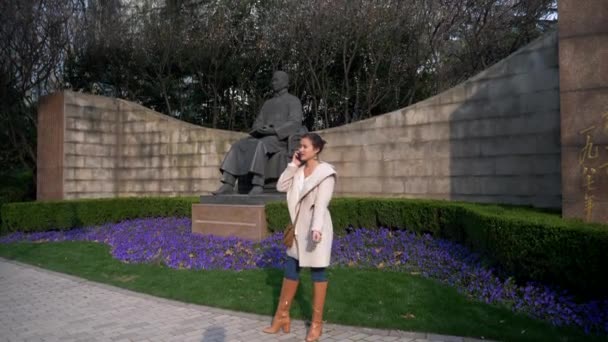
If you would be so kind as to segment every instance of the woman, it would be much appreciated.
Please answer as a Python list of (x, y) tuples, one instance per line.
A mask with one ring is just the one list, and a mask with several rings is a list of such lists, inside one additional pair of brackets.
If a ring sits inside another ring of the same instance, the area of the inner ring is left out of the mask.
[(311, 326), (305, 341), (316, 341), (322, 334), (322, 319), (327, 287), (327, 278), (326, 269), (330, 261), (333, 233), (332, 221), (328, 209), (328, 205), (332, 197), (337, 173), (329, 163), (320, 162), (318, 156), (322, 152), (325, 142), (317, 133), (307, 133), (302, 136), (299, 149), (278, 180), (277, 187), (278, 191), (287, 193), (287, 203), (291, 219), (295, 227), (295, 237), (293, 245), (287, 249), (287, 259), (279, 303), (271, 326), (263, 330), (267, 333), (277, 333), (281, 328), (285, 332), (289, 332), (290, 328), (289, 308), (296, 292), (299, 280), (300, 267), (310, 267), (313, 281), (313, 313)]

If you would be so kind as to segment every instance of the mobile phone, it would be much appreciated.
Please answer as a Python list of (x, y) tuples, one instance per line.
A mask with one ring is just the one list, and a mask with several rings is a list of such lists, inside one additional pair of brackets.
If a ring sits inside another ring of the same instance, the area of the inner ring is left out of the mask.
[(296, 153), (296, 158), (299, 160), (301, 160), (301, 153), (298, 151), (294, 152)]

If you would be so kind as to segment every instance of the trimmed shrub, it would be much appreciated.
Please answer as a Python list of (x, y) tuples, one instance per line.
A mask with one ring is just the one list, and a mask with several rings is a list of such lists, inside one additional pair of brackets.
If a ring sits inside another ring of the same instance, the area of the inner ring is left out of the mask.
[[(506, 274), (515, 276), (519, 281), (535, 280), (558, 285), (584, 295), (605, 295), (604, 289), (608, 287), (608, 273), (603, 271), (608, 263), (608, 226), (561, 219), (558, 214), (524, 207), (427, 200), (364, 198), (335, 198), (329, 205), (336, 235), (344, 235), (350, 227), (406, 229), (420, 233), (429, 233), (437, 237), (461, 243), (484, 256)], [(135, 218), (176, 216), (181, 217), (191, 217), (191, 205), (198, 202), (198, 197), (167, 198), (146, 197), (140, 198), (96, 199), (47, 202), (8, 203), (2, 207), (3, 233), (18, 231), (30, 232), (52, 230), (66, 230), (75, 227), (99, 224)], [(274, 232), (281, 231), (290, 220), (285, 201), (266, 204), (266, 213), (269, 229)]]
[(75, 227), (93, 225), (109, 222), (117, 222), (128, 219), (147, 217), (165, 217), (169, 216), (190, 217), (192, 203), (198, 203), (199, 199), (195, 197), (142, 197), (136, 198), (92, 199), (38, 202), (9, 203), (2, 206), (3, 233), (18, 231), (27, 232), (54, 230), (67, 230)]
[[(369, 228), (388, 227), (426, 233), (463, 244), (486, 257), (491, 263), (506, 274), (515, 276), (519, 281), (535, 280), (562, 286), (580, 294), (605, 296), (605, 290), (608, 286), (608, 273), (603, 271), (608, 263), (608, 225), (590, 224), (575, 220), (563, 220), (556, 212), (546, 212), (536, 209), (513, 206), (476, 204), (457, 202), (426, 200), (363, 198), (337, 198), (330, 203), (330, 210), (336, 234), (344, 234), (348, 226)], [(281, 231), (289, 219), (285, 202), (267, 204), (267, 214), (269, 226), (272, 231)]]

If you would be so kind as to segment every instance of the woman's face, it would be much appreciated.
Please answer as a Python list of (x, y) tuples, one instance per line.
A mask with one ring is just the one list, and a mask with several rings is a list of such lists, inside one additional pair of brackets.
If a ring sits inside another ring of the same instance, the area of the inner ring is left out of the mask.
[(300, 159), (303, 163), (311, 159), (314, 159), (317, 154), (318, 154), (319, 150), (318, 148), (314, 148), (310, 139), (305, 137), (300, 140), (300, 146), (298, 151), (300, 152)]

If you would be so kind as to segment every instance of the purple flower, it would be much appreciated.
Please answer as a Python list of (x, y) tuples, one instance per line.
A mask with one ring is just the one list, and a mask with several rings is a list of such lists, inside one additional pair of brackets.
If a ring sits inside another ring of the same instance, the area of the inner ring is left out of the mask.
[[(436, 239), (429, 235), (418, 235), (407, 230), (372, 229), (352, 229), (348, 235), (334, 238), (332, 253), (332, 266), (339, 267), (372, 268), (401, 271), (434, 279), (454, 287), (467, 296), (481, 301), (505, 306), (517, 312), (522, 312), (536, 318), (546, 320), (557, 326), (575, 325), (590, 333), (608, 334), (608, 300), (598, 300), (580, 303), (565, 291), (534, 282), (520, 285), (511, 277), (499, 277), (497, 270), (484, 266), (480, 257), (463, 246), (446, 240)], [(191, 221), (187, 218), (151, 218), (130, 220), (116, 223), (70, 230), (32, 233), (15, 233), (0, 238), (0, 243), (9, 243), (21, 241), (45, 242), (62, 241), (91, 241), (110, 245), (113, 257), (126, 263), (156, 263), (179, 269), (209, 269), (242, 270), (260, 268), (281, 268), (285, 255), (281, 233), (276, 233), (257, 243), (237, 238), (224, 238), (191, 233)]]

